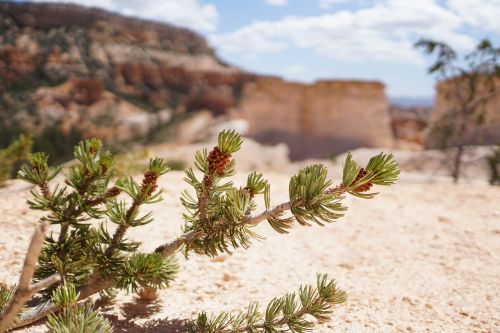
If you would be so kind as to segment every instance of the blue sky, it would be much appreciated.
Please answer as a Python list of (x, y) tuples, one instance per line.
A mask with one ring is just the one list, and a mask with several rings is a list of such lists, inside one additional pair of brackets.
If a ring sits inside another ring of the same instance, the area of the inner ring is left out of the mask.
[(65, 0), (72, 2), (109, 9), (128, 15), (141, 17), (188, 27), (207, 37), (218, 53), (225, 61), (253, 72), (281, 76), (289, 80), (311, 82), (320, 79), (350, 79), (379, 80), (386, 84), (387, 93), (392, 97), (428, 97), (433, 95), (434, 78), (427, 74), (426, 69), (431, 60), (411, 46), (420, 36), (445, 41), (461, 52), (469, 52), (480, 38), (489, 37), (496, 45), (500, 44), (500, 0)]

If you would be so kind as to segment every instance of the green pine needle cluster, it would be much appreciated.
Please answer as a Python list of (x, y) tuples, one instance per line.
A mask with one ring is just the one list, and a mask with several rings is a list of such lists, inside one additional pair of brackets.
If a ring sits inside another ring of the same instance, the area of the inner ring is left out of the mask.
[(333, 313), (332, 306), (346, 302), (347, 296), (343, 290), (338, 289), (334, 280), (329, 280), (327, 274), (319, 274), (315, 288), (310, 285), (301, 286), (298, 293), (291, 293), (272, 299), (267, 306), (265, 311), (261, 312), (257, 303), (251, 303), (246, 311), (235, 314), (223, 313), (209, 318), (205, 312), (201, 313), (196, 320), (191, 323), (190, 332), (195, 333), (236, 333), (240, 332), (271, 333), (286, 332), (301, 333), (311, 331), (316, 323), (310, 319), (315, 318), (317, 322), (326, 322)]
[(195, 253), (215, 256), (221, 253), (232, 253), (233, 249), (241, 247), (248, 248), (251, 244), (251, 239), (260, 238), (248, 225), (240, 223), (245, 216), (256, 208), (254, 200), (255, 195), (262, 194), (267, 184), (262, 175), (254, 172), (250, 174), (245, 188), (236, 188), (232, 181), (221, 182), (226, 178), (235, 174), (235, 162), (231, 155), (240, 149), (242, 142), (241, 136), (233, 131), (224, 131), (219, 134), (218, 144), (209, 154), (206, 150), (197, 152), (195, 158), (195, 167), (203, 175), (199, 179), (192, 168), (187, 169), (185, 180), (193, 188), (195, 195), (185, 190), (182, 194), (181, 202), (188, 212), (182, 215), (186, 222), (184, 228), (185, 232), (193, 231), (201, 233), (205, 236), (186, 244), (185, 251), (186, 256), (191, 251)]
[(78, 296), (74, 285), (69, 284), (65, 286), (61, 286), (55, 290), (52, 297), (52, 301), (61, 308), (61, 312), (56, 314), (50, 314), (47, 319), (46, 326), (49, 333), (71, 333), (75, 332), (82, 333), (111, 333), (113, 330), (111, 323), (94, 309), (91, 304), (87, 303), (83, 304), (77, 304)]
[(122, 265), (120, 271), (115, 274), (115, 280), (118, 288), (128, 290), (138, 294), (141, 288), (162, 289), (168, 286), (169, 284), (174, 278), (179, 268), (177, 261), (174, 257), (163, 258), (159, 253), (134, 253), (124, 265)]
[[(40, 191), (32, 191), (33, 198), (27, 202), (31, 208), (48, 212), (42, 220), (60, 226), (60, 233), (47, 235), (35, 273), (35, 280), (39, 281), (55, 273), (59, 273), (65, 285), (71, 283), (78, 288), (87, 284), (92, 277), (98, 274), (115, 279), (117, 288), (136, 291), (140, 287), (165, 287), (173, 278), (178, 268), (173, 258), (163, 258), (156, 254), (138, 253), (139, 243), (128, 241), (125, 237), (125, 233), (128, 228), (141, 226), (153, 221), (150, 213), (140, 215), (140, 206), (161, 201), (161, 191), (157, 191), (157, 179), (169, 170), (163, 159), (152, 159), (141, 185), (132, 178), (119, 178), (113, 186), (111, 182), (115, 173), (113, 156), (110, 152), (102, 150), (102, 143), (96, 139), (88, 139), (75, 147), (74, 154), (79, 163), (70, 167), (65, 176), (65, 186), (56, 186), (52, 191), (47, 184), (61, 173), (61, 167), (51, 170), (48, 166), (48, 156), (42, 153), (34, 153), (31, 158), (31, 163), (22, 167), (18, 174), (19, 178), (38, 186)], [(48, 288), (42, 292), (48, 297), (52, 294), (53, 288)], [(114, 233), (107, 230), (110, 224), (116, 225)], [(128, 199), (119, 197), (122, 192)]]
[(340, 204), (342, 198), (335, 193), (331, 193), (327, 192), (328, 188), (332, 185), (332, 181), (327, 179), (328, 170), (324, 165), (316, 164), (304, 168), (299, 171), (297, 175), (293, 176), (290, 181), (289, 188), (291, 211), (297, 222), (301, 225), (310, 225), (310, 222), (314, 222), (321, 226), (343, 216), (342, 212), (347, 209)]
[[(361, 168), (353, 159), (351, 153), (349, 152), (344, 164), (343, 175), (343, 185), (348, 188), (348, 193), (355, 196), (368, 199), (373, 198), (377, 193), (364, 193), (356, 190), (368, 184), (383, 185), (385, 186), (394, 184), (398, 178), (400, 173), (400, 169), (392, 154), (387, 154), (381, 153), (371, 158), (365, 168)], [(358, 177), (360, 174), (360, 170), (363, 170), (364, 177)]]
[(4, 307), (8, 304), (14, 294), (16, 287), (14, 286), (9, 286), (1, 282), (0, 283), (0, 312), (2, 311)]

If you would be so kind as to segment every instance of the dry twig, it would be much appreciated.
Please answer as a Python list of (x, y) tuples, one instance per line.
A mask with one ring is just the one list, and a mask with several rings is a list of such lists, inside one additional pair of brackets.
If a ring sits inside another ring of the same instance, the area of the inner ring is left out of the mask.
[(60, 281), (60, 276), (56, 274), (50, 276), (32, 285), (31, 282), (35, 269), (36, 265), (41, 249), (48, 224), (44, 223), (40, 223), (37, 227), (34, 233), (30, 243), (22, 271), (16, 291), (12, 298), (0, 315), (0, 332), (5, 332), (15, 320), (16, 316), (21, 309), (32, 296), (33, 295), (42, 289), (46, 288), (59, 281)]

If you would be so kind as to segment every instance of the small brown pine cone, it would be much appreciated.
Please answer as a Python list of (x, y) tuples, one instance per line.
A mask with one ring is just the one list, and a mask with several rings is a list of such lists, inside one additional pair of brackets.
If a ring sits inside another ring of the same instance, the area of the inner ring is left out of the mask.
[(88, 201), (88, 205), (91, 207), (96, 206), (104, 202), (104, 198), (102, 197), (97, 197), (95, 198), (94, 198)]
[(39, 187), (41, 191), (43, 196), (48, 199), (50, 195), (50, 191), (47, 182), (43, 182), (45, 183), (39, 184)]
[[(146, 190), (148, 196), (152, 194), (157, 188), (157, 181), (159, 177), (158, 173), (157, 173), (153, 171), (147, 171), (144, 175), (143, 181), (141, 187), (141, 193), (146, 194)], [(149, 191), (148, 189), (149, 186)]]
[(105, 197), (107, 198), (111, 198), (116, 196), (120, 194), (120, 189), (119, 189), (116, 187), (112, 187), (106, 191)]
[(209, 172), (215, 174), (219, 175), (223, 174), (230, 160), (231, 156), (231, 154), (229, 154), (221, 152), (219, 148), (215, 147), (209, 154), (208, 158), (209, 166)]
[[(369, 182), (357, 187), (352, 191), (355, 192), (360, 193), (365, 192), (370, 190), (373, 185), (371, 182)], [(361, 168), (358, 173), (358, 174), (355, 179), (355, 182), (358, 181), (364, 177), (367, 173), (363, 168)]]

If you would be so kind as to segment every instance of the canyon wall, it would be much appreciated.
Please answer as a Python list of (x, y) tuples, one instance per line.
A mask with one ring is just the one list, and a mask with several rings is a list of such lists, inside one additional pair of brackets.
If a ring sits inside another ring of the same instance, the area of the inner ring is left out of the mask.
[(393, 142), (388, 111), (388, 101), (384, 91), (384, 85), (378, 82), (348, 81), (321, 81), (311, 84), (287, 82), (280, 79), (267, 77), (258, 79), (245, 85), (239, 111), (239, 115), (249, 121), (249, 134), (258, 140), (265, 142), (286, 142), (290, 145), (292, 159), (311, 157), (323, 158), (355, 147), (391, 147)]

